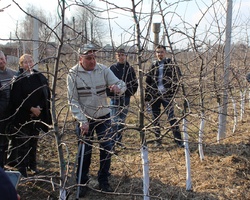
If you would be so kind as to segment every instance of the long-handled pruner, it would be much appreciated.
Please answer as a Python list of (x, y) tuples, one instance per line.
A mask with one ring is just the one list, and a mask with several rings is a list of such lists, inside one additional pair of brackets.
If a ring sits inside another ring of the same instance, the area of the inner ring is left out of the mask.
[(78, 176), (78, 184), (76, 196), (76, 199), (79, 199), (80, 187), (81, 182), (82, 170), (83, 162), (84, 158), (85, 144), (83, 140), (83, 139), (84, 138), (80, 139), (80, 143), (78, 149), (78, 157), (81, 151), (81, 156), (79, 169)]

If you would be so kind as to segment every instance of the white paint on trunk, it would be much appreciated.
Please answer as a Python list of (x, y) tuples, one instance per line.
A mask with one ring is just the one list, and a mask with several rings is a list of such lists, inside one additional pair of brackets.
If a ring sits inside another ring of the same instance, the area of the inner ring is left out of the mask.
[(143, 168), (143, 190), (144, 198), (142, 199), (147, 200), (151, 199), (149, 197), (149, 167), (148, 152), (148, 148), (146, 146), (142, 146), (141, 149), (142, 166)]
[(187, 126), (187, 122), (185, 118), (183, 120), (183, 134), (185, 149), (185, 153), (186, 169), (186, 190), (189, 191), (192, 189), (191, 172), (190, 155), (188, 140)]
[(201, 161), (204, 160), (203, 145), (203, 133), (205, 125), (205, 118), (204, 114), (205, 115), (203, 111), (201, 115), (201, 120), (200, 125), (198, 137), (198, 146), (200, 158)]

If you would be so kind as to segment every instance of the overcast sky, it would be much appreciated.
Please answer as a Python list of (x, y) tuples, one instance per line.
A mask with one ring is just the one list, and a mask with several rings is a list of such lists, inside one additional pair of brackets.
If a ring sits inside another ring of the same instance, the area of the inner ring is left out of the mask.
[[(4, 12), (0, 12), (0, 21), (1, 27), (0, 32), (0, 43), (7, 43), (2, 41), (1, 39), (6, 39), (10, 37), (10, 32), (13, 36), (18, 21), (20, 21), (24, 18), (24, 14), (19, 9), (11, 0), (0, 0), (0, 9), (10, 5)], [(177, 12), (180, 16), (191, 24), (196, 24), (202, 15), (206, 8), (211, 2), (215, 2), (215, 0), (209, 0), (205, 1), (201, 0), (192, 0), (185, 3), (179, 3), (178, 6), (171, 7), (174, 8), (173, 12)], [(114, 37), (116, 43), (123, 42), (128, 39), (129, 35), (124, 32), (124, 28), (126, 30), (134, 24), (133, 20), (129, 14), (120, 10), (113, 10), (110, 13), (110, 17), (114, 19), (111, 20)], [(28, 4), (31, 4), (46, 11), (48, 11), (52, 13), (56, 13), (58, 0), (15, 0), (21, 7), (26, 8)], [(234, 18), (238, 19), (233, 23), (237, 23), (241, 20), (246, 20), (246, 18), (249, 18), (250, 8), (250, 0), (233, 0), (234, 6)], [(119, 6), (125, 7), (123, 6), (131, 7), (131, 0), (110, 0)], [(142, 11), (150, 10), (150, 4), (151, 0), (144, 0), (144, 6)], [(211, 22), (213, 16), (208, 16), (204, 22), (203, 28), (205, 29)], [(94, 2), (97, 7), (106, 8), (106, 4), (98, 0), (94, 0)], [(176, 23), (176, 26), (181, 26), (181, 24), (176, 17), (172, 19), (172, 24)], [(153, 19), (154, 22), (161, 22), (159, 15), (155, 15)], [(69, 17), (71, 13), (72, 9), (67, 11), (67, 16)], [(171, 3), (178, 2), (178, 0), (173, 0), (171, 1), (166, 1)], [(222, 0), (225, 2), (224, 6), (226, 7), (226, 0)], [(69, 5), (71, 0), (66, 1)], [(105, 16), (105, 12), (103, 15)], [(122, 26), (122, 28), (118, 26)]]

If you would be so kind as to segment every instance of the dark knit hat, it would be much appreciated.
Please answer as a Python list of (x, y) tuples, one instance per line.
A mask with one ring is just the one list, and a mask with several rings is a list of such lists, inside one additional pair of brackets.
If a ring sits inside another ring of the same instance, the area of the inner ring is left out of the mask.
[(121, 48), (120, 48), (115, 52), (120, 53), (125, 53), (125, 49)]

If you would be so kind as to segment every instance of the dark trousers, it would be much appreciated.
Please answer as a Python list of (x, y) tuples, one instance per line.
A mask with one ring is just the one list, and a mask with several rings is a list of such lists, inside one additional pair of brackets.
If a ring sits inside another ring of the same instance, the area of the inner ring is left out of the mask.
[(37, 163), (36, 155), (37, 149), (38, 139), (39, 131), (32, 128), (31, 129), (23, 128), (22, 128), (20, 132), (13, 138), (13, 148), (16, 148), (17, 156), (17, 160), (18, 166), (17, 164), (18, 169), (23, 169), (27, 167), (29, 167), (32, 169), (36, 169)]
[(157, 127), (155, 130), (155, 134), (156, 138), (159, 138), (161, 134), (160, 133), (160, 127), (159, 118), (158, 120), (154, 120), (158, 118), (161, 112), (161, 105), (163, 105), (163, 106), (166, 111), (167, 117), (168, 115), (168, 120), (171, 126), (172, 126), (172, 130), (175, 141), (181, 140), (181, 135), (179, 127), (176, 123), (177, 120), (175, 118), (173, 105), (170, 100), (162, 98), (159, 98), (153, 102), (152, 105), (152, 111), (154, 123), (152, 124)]
[(9, 139), (8, 151), (7, 160), (7, 164), (11, 166), (16, 166), (18, 162), (17, 147), (16, 141), (15, 139), (11, 139), (10, 141)]
[(3, 168), (4, 168), (4, 166), (6, 163), (7, 157), (8, 141), (7, 137), (3, 135), (1, 135), (0, 138), (0, 167)]
[(7, 157), (8, 141), (8, 139), (5, 134), (5, 123), (1, 122), (0, 123), (0, 167), (2, 167), (3, 168), (6, 163)]
[(122, 142), (122, 130), (125, 126), (124, 125), (128, 112), (128, 107), (130, 103), (130, 97), (124, 96), (119, 96), (121, 97), (117, 97), (111, 98), (110, 102), (111, 108), (112, 125), (112, 129), (114, 136), (114, 141)]
[[(81, 185), (82, 184), (86, 183), (89, 179), (88, 175), (89, 171), (89, 168), (91, 163), (92, 147), (93, 142), (91, 140), (95, 139), (94, 138), (94, 131), (96, 132), (98, 141), (99, 141), (100, 153), (100, 167), (98, 173), (98, 179), (99, 183), (103, 183), (108, 182), (108, 176), (110, 175), (109, 171), (111, 163), (111, 156), (110, 152), (112, 148), (111, 135), (111, 131), (109, 131), (111, 124), (110, 116), (109, 114), (105, 116), (94, 120), (89, 120), (89, 131), (84, 140), (85, 148), (83, 162), (81, 181)], [(78, 177), (80, 168), (81, 152), (79, 153), (78, 162), (77, 175), (77, 179), (78, 181)]]

